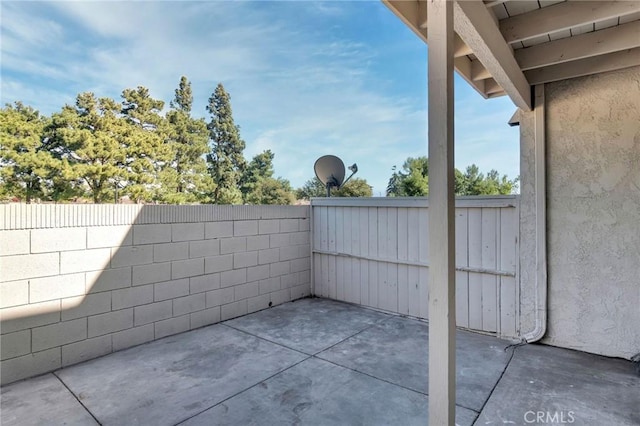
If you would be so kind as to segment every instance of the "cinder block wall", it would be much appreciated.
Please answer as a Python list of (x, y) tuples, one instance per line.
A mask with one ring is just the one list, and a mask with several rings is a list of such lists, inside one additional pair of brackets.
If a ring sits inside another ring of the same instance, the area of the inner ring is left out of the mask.
[(0, 382), (4, 384), (50, 371), (156, 339), (208, 325), (310, 295), (310, 232), (308, 207), (275, 206), (99, 206), (0, 205)]

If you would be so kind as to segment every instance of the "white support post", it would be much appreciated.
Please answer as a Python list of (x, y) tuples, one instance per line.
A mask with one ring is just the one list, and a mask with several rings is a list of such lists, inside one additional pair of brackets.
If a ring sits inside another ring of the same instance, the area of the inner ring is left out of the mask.
[(455, 384), (456, 380), (455, 351), (455, 258), (454, 139), (454, 99), (453, 95), (454, 77), (454, 2), (449, 0), (429, 0), (427, 4), (428, 34), (428, 141), (429, 167), (429, 355), (429, 425), (455, 425)]

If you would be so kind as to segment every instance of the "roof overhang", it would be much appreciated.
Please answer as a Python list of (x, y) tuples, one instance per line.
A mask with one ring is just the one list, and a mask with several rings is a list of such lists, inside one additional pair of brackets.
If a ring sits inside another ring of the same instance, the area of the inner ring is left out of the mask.
[[(456, 71), (485, 98), (508, 95), (517, 106), (524, 110), (532, 110), (531, 86), (544, 83), (615, 70), (640, 65), (640, 1), (634, 0), (585, 1), (565, 0), (457, 0), (454, 9), (454, 27), (455, 31), (454, 64)], [(427, 0), (382, 0), (384, 4), (424, 41), (427, 42)]]

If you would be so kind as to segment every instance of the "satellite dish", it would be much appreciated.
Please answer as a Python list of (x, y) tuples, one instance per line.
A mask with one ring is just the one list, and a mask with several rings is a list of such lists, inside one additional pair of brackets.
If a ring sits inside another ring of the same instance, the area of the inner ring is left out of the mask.
[(317, 178), (324, 184), (327, 189), (327, 196), (330, 197), (331, 187), (339, 188), (357, 172), (357, 166), (355, 163), (348, 169), (353, 172), (345, 181), (345, 167), (343, 161), (335, 155), (325, 155), (316, 160), (314, 166), (314, 170)]
[(339, 188), (343, 183), (345, 175), (345, 167), (343, 161), (335, 155), (325, 155), (316, 160), (314, 166), (314, 170), (317, 177), (328, 189), (332, 186)]

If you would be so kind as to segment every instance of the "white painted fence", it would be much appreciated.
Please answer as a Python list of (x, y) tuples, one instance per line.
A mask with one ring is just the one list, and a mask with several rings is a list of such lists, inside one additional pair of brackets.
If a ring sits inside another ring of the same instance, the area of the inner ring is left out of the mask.
[[(313, 294), (320, 296), (345, 301), (420, 318), (428, 319), (428, 273), (429, 251), (435, 249), (428, 246), (428, 200), (424, 198), (319, 198), (312, 201)], [(465, 197), (456, 200), (456, 305), (458, 326), (508, 337), (517, 337), (518, 323), (518, 209), (519, 199), (515, 196), (495, 197)]]

